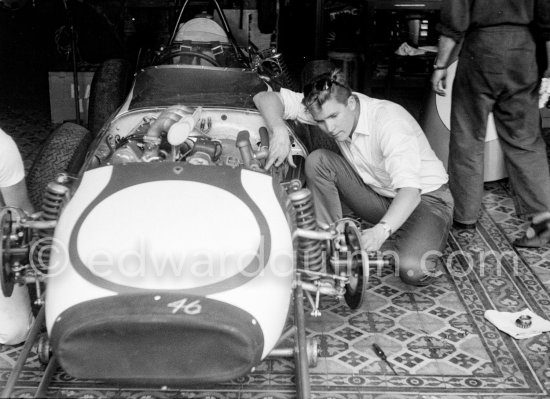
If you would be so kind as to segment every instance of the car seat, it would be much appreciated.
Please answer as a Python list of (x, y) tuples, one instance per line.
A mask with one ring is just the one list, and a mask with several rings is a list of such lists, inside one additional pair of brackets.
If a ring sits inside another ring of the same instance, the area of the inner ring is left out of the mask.
[(208, 17), (199, 16), (179, 25), (175, 40), (176, 41), (184, 41), (188, 40), (192, 41), (229, 43), (229, 41), (226, 33), (221, 26), (212, 19)]
[(180, 64), (222, 67), (240, 67), (241, 65), (229, 38), (229, 34), (216, 22), (207, 14), (199, 14), (199, 16), (179, 25), (174, 37), (172, 44), (168, 47), (160, 58), (160, 64), (165, 63), (168, 59), (170, 64)]

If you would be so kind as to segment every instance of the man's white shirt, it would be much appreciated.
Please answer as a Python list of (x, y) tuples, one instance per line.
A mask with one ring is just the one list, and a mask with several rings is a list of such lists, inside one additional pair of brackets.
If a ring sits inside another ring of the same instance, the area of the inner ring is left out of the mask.
[[(443, 165), (431, 148), (424, 133), (414, 118), (401, 106), (393, 102), (371, 98), (361, 93), (353, 92), (359, 101), (360, 109), (359, 119), (355, 130), (350, 138), (343, 142), (337, 141), (341, 152), (366, 184), (379, 194), (386, 197), (395, 197), (397, 189), (406, 187), (419, 188), (423, 194), (436, 190), (448, 181), (448, 176)], [(280, 93), (284, 108), (283, 118), (295, 120), (309, 124), (317, 124), (302, 103), (303, 94), (281, 88)]]

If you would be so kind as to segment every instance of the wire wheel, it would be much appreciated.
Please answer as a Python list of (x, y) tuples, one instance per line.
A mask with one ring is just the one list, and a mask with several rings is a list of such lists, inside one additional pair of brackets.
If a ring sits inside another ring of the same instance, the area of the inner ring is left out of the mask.
[(10, 242), (10, 236), (13, 234), (12, 229), (12, 217), (11, 212), (7, 211), (8, 212), (2, 212), (0, 222), (1, 239), (0, 242), (0, 254), (1, 268), (0, 279), (1, 291), (5, 297), (11, 297), (14, 287), (14, 282), (11, 269), (11, 263), (9, 258)]

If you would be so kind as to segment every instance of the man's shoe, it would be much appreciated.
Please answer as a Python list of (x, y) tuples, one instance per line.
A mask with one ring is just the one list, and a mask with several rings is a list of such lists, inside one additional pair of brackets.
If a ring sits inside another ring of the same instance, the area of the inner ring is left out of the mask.
[(550, 214), (546, 212), (534, 216), (533, 219), (524, 236), (516, 240), (513, 244), (518, 247), (536, 248), (541, 247), (547, 244), (550, 240)]
[(526, 233), (528, 237), (531, 236), (537, 236), (550, 241), (550, 212), (543, 212), (545, 213), (540, 213), (534, 216), (530, 225)]
[(476, 223), (470, 223), (472, 224), (457, 222), (459, 221), (453, 221), (453, 228), (459, 230), (472, 230), (476, 228)]
[(515, 240), (512, 244), (517, 247), (528, 248), (538, 248), (542, 247), (547, 244), (548, 241), (538, 236), (533, 237), (529, 239), (525, 234), (524, 236), (520, 238)]

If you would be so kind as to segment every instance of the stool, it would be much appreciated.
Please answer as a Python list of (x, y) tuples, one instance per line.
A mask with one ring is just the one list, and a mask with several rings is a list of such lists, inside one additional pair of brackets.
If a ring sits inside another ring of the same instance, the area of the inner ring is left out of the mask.
[(360, 56), (358, 53), (350, 52), (333, 51), (329, 51), (328, 56), (329, 60), (333, 62), (337, 67), (341, 69), (345, 77), (348, 84), (353, 91), (358, 91), (360, 87), (360, 83), (359, 79), (361, 66), (360, 63)]

